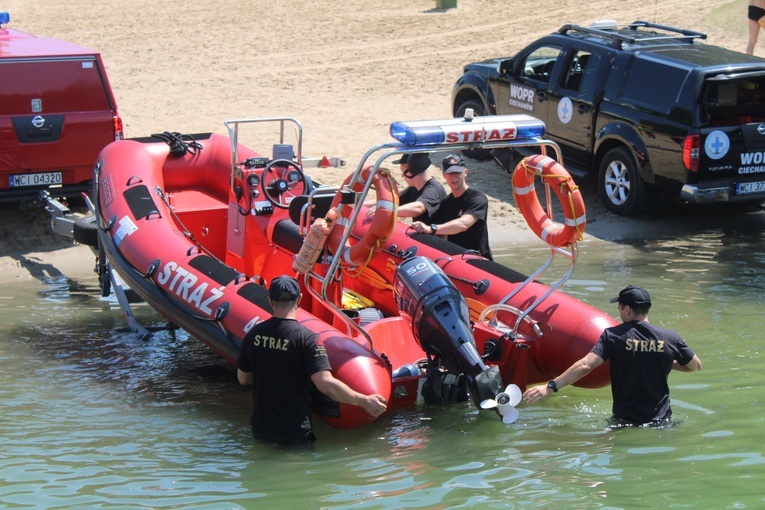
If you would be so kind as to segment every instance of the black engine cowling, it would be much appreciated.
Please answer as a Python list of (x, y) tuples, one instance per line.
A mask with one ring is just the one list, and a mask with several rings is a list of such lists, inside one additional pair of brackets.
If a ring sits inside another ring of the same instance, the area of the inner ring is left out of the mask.
[(502, 383), (498, 368), (494, 366), (490, 368), (485, 365), (477, 351), (471, 330), (467, 302), (442, 270), (427, 257), (412, 257), (401, 264), (397, 270), (394, 282), (394, 291), (395, 301), (400, 313), (410, 318), (415, 338), (423, 350), (429, 355), (439, 359), (443, 367), (450, 373), (467, 375), (471, 397), (477, 407), (483, 399), (492, 398), (502, 390)]

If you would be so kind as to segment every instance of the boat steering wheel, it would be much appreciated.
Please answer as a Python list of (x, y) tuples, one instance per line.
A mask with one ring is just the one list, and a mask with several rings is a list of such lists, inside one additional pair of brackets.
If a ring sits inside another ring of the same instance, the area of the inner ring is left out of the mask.
[(263, 172), (263, 177), (261, 180), (261, 186), (267, 200), (275, 207), (283, 209), (288, 209), (291, 201), (296, 197), (305, 194), (306, 188), (306, 180), (305, 175), (301, 167), (296, 163), (290, 160), (284, 159), (276, 159), (267, 164)]

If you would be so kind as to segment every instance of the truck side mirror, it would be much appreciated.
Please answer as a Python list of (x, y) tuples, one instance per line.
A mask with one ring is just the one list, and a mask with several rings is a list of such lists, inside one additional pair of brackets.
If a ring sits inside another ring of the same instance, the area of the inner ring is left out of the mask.
[(512, 74), (513, 68), (513, 63), (512, 59), (507, 59), (500, 62), (498, 69), (499, 75), (508, 75)]

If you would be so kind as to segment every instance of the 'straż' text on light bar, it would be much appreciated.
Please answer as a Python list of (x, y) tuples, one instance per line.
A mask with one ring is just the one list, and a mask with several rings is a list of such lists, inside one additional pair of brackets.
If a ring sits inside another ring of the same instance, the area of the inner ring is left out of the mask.
[(460, 118), (441, 120), (402, 122), (391, 123), (390, 135), (400, 143), (410, 147), (431, 145), (510, 141), (520, 139), (541, 137), (545, 131), (545, 124), (537, 118), (522, 114), (514, 115), (475, 117), (471, 120)]

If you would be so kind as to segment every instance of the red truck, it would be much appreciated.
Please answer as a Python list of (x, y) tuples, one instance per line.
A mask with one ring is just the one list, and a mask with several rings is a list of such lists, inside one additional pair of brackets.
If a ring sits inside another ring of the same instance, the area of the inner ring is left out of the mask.
[(36, 200), (42, 189), (55, 197), (73, 196), (90, 189), (94, 164), (100, 150), (110, 142), (123, 138), (123, 126), (101, 56), (98, 52), (58, 39), (37, 36), (4, 27), (11, 20), (7, 12), (0, 12), (0, 146), (0, 202), (20, 202), (22, 206)]

